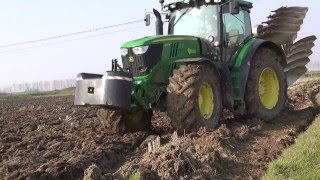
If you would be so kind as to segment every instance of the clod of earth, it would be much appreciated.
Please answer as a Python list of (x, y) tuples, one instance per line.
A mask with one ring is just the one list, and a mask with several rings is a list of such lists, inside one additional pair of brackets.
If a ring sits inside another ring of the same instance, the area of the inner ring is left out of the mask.
[[(140, 177), (144, 179), (153, 179), (174, 177), (184, 179), (216, 178), (221, 179), (257, 179), (263, 175), (269, 163), (281, 155), (282, 150), (294, 143), (296, 136), (307, 128), (319, 111), (318, 110), (320, 79), (312, 79), (299, 82), (290, 88), (287, 109), (274, 123), (264, 123), (258, 119), (234, 119), (229, 116), (224, 119), (215, 131), (203, 128), (196, 132), (188, 134), (178, 134), (174, 135), (170, 128), (167, 118), (164, 113), (155, 112), (153, 120), (153, 131), (145, 132), (128, 133), (123, 135), (108, 135), (105, 131), (96, 114), (97, 108), (79, 108), (73, 106), (73, 97), (53, 97), (18, 100), (8, 100), (0, 101), (0, 108), (2, 113), (0, 119), (0, 177), (15, 179), (21, 178), (74, 179), (90, 178), (95, 179), (130, 178)], [(156, 145), (151, 152), (147, 152), (148, 143), (160, 136), (160, 146)]]

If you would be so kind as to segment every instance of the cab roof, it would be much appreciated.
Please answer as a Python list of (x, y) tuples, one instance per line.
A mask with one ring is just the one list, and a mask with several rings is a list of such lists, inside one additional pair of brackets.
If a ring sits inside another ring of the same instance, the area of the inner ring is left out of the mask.
[[(210, 4), (217, 5), (221, 4), (225, 4), (231, 1), (232, 0), (221, 0), (218, 2), (214, 0), (210, 0), (210, 2), (203, 0), (181, 0), (183, 1), (179, 1), (168, 4), (164, 6), (165, 9), (170, 10), (172, 11), (176, 9), (180, 9), (188, 7), (201, 6), (201, 5)], [(241, 0), (237, 0), (235, 1), (239, 2), (240, 7), (247, 9), (251, 9), (253, 7), (252, 3), (247, 1)]]

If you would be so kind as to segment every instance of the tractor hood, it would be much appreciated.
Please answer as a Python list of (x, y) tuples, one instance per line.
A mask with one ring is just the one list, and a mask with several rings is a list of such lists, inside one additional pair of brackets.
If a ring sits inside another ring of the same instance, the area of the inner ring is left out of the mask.
[(194, 41), (198, 40), (198, 38), (194, 36), (180, 35), (158, 35), (156, 36), (149, 36), (139, 39), (127, 42), (122, 45), (121, 48), (129, 48), (143, 46), (154, 44), (160, 44), (173, 42), (182, 41)]

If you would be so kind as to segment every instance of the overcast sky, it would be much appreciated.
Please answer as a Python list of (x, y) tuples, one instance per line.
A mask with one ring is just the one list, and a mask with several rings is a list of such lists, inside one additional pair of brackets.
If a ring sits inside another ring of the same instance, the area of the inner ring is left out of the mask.
[[(6, 48), (0, 48), (0, 88), (8, 86), (14, 83), (61, 79), (76, 77), (76, 73), (83, 72), (102, 73), (108, 69), (112, 58), (119, 58), (120, 54), (120, 46), (123, 42), (145, 36), (154, 34), (154, 27), (144, 27), (144, 22), (116, 28), (110, 29), (62, 39), (29, 45), (17, 46)], [(55, 36), (122, 23), (130, 21), (142, 20), (145, 12), (151, 11), (153, 7), (160, 8), (158, 0), (122, 1), (88, 0), (0, 0), (0, 46), (45, 38)], [(301, 37), (314, 34), (320, 38), (320, 24), (318, 19), (320, 3), (318, 0), (255, 0), (252, 19), (254, 25), (266, 20), (266, 16), (270, 14), (270, 11), (276, 9), (281, 6), (306, 6), (310, 8), (299, 36)], [(320, 60), (320, 49), (318, 39), (316, 46), (312, 61), (315, 62)], [(38, 46), (35, 48), (29, 48), (32, 46)]]

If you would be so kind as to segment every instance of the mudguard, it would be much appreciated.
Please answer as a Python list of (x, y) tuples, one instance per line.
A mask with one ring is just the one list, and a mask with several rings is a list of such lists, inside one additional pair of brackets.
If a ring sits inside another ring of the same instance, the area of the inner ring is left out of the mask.
[(213, 67), (216, 71), (218, 74), (220, 78), (221, 74), (221, 70), (220, 70), (222, 65), (221, 62), (215, 61), (212, 60), (207, 58), (201, 57), (199, 58), (192, 58), (180, 59), (173, 62), (178, 63), (189, 63), (202, 62), (206, 62), (213, 65)]
[(234, 100), (243, 100), (244, 96), (250, 68), (250, 63), (253, 59), (254, 56), (258, 49), (263, 47), (267, 47), (274, 50), (277, 53), (280, 58), (280, 64), (285, 68), (287, 64), (286, 59), (284, 52), (281, 47), (274, 43), (273, 42), (260, 39), (253, 38), (248, 42), (239, 50), (231, 67), (231, 75), (233, 92), (233, 96)]

